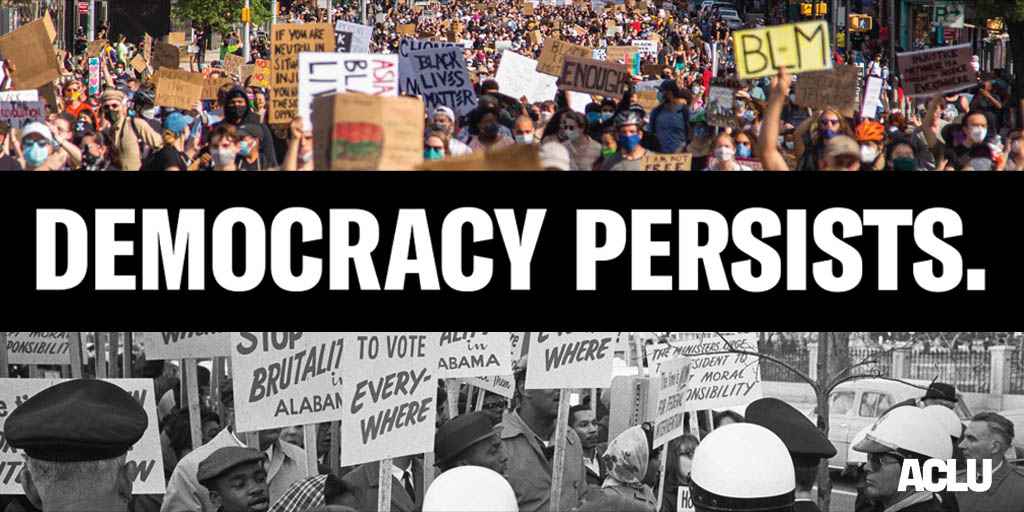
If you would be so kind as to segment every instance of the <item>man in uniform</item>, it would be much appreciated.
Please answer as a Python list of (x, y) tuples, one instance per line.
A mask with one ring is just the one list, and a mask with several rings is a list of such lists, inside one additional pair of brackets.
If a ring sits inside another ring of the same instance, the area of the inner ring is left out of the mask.
[(198, 482), (208, 490), (211, 502), (218, 512), (262, 512), (269, 508), (267, 473), (264, 467), (265, 456), (262, 452), (246, 447), (231, 446), (218, 449), (200, 463), (197, 475)]
[(786, 446), (793, 460), (796, 484), (794, 512), (816, 512), (820, 510), (815, 501), (812, 491), (822, 459), (826, 460), (836, 455), (836, 449), (823, 433), (804, 415), (787, 403), (775, 398), (762, 398), (750, 404), (746, 411), (746, 421), (767, 428), (778, 436)]
[(33, 396), (12, 412), (5, 423), (5, 437), (12, 447), (24, 450), (25, 465), (21, 475), (21, 483), (29, 502), (44, 512), (74, 512), (100, 510), (111, 512), (125, 512), (132, 494), (132, 479), (126, 466), (126, 453), (142, 436), (149, 421), (143, 407), (128, 392), (117, 386), (101, 380), (70, 380), (50, 387)]
[(787, 512), (793, 510), (795, 490), (794, 464), (786, 446), (778, 436), (764, 427), (750, 423), (735, 423), (714, 430), (704, 438), (694, 455), (689, 488), (692, 502), (696, 512), (752, 511), (764, 512)]
[(443, 471), (466, 465), (485, 467), (503, 475), (507, 472), (508, 457), (505, 453), (498, 431), (493, 427), (487, 413), (478, 411), (458, 416), (442, 425), (438, 430), (435, 437), (435, 447), (436, 465)]
[[(966, 459), (973, 459), (977, 461), (976, 466), (980, 472), (984, 460), (990, 460), (993, 468), (992, 483), (988, 491), (982, 492), (969, 491), (957, 493), (956, 498), (961, 512), (1001, 511), (1020, 510), (1024, 504), (1024, 471), (1020, 468), (1012, 465), (1006, 460), (1005, 455), (1012, 445), (1014, 434), (1014, 424), (1004, 417), (993, 412), (985, 412), (973, 416), (960, 444)], [(958, 474), (958, 481), (963, 482), (968, 478), (965, 470)]]

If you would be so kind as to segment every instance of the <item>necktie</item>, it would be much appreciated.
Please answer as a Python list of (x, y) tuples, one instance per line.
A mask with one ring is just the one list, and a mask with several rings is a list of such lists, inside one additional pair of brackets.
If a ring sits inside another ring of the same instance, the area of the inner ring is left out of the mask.
[(406, 470), (403, 474), (403, 478), (402, 478), (405, 490), (411, 499), (415, 504), (416, 501), (416, 494), (412, 482), (412, 476), (410, 471)]

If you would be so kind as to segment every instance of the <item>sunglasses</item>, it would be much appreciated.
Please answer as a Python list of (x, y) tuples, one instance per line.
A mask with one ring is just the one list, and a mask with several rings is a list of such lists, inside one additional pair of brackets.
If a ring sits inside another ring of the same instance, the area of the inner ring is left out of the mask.
[(869, 467), (880, 468), (888, 464), (897, 464), (902, 465), (904, 458), (903, 456), (897, 453), (870, 453), (867, 457)]
[(23, 141), (23, 145), (26, 147), (35, 146), (44, 146), (48, 145), (47, 141), (35, 139), (37, 140), (27, 140)]
[(822, 119), (820, 124), (832, 126), (836, 126), (840, 124), (839, 120), (835, 119)]

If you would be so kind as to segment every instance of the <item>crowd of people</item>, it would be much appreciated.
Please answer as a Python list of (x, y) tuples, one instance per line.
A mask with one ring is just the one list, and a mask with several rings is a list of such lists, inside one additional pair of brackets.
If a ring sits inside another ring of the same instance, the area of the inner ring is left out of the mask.
[[(744, 415), (728, 410), (715, 414), (709, 425), (687, 412), (683, 434), (656, 448), (653, 423), (644, 422), (613, 433), (610, 390), (598, 390), (596, 404), (585, 391), (568, 411), (562, 478), (553, 478), (560, 390), (525, 389), (525, 361), (516, 365), (514, 398), (488, 393), (481, 399), (472, 399), (467, 389), (451, 395), (439, 384), (432, 469), (423, 454), (391, 458), (391, 510), (406, 512), (548, 512), (553, 482), (562, 482), (558, 510), (586, 512), (675, 512), (686, 509), (677, 500), (688, 500), (696, 511), (815, 511), (819, 468), (838, 452), (825, 434), (805, 414), (783, 400), (765, 397), (747, 404)], [(7, 416), (4, 435), (9, 446), (23, 451), (25, 465), (19, 479), (25, 495), (0, 497), (0, 510), (7, 512), (157, 512), (377, 512), (380, 461), (340, 468), (332, 455), (332, 423), (318, 424), (315, 436), (303, 436), (302, 426), (261, 431), (246, 445), (234, 426), (235, 405), (230, 378), (221, 383), (219, 394), (211, 393), (208, 370), (198, 374), (202, 445), (192, 449), (189, 408), (183, 404), (176, 367), (168, 362), (140, 362), (134, 375), (154, 379), (167, 489), (164, 495), (132, 495), (125, 454), (142, 436), (149, 420), (141, 405), (121, 387), (94, 379), (64, 381), (28, 399)], [(853, 449), (867, 455), (856, 503), (856, 512), (927, 511), (997, 512), (1017, 510), (1024, 501), (1024, 470), (1016, 465), (1014, 424), (997, 413), (982, 412), (963, 422), (954, 411), (960, 399), (953, 386), (936, 381), (918, 398), (898, 403), (883, 414)], [(933, 492), (917, 484), (901, 488), (904, 460), (932, 460), (974, 461), (979, 468), (988, 460), (993, 468), (991, 487), (987, 491)], [(315, 453), (317, 471), (310, 475), (307, 457)], [(316, 447), (304, 447), (303, 439), (315, 439)]]
[[(678, 1), (630, 2), (626, 5), (562, 2), (537, 4), (528, 15), (516, 0), (498, 0), (483, 11), (478, 3), (452, 2), (414, 6), (371, 1), (367, 24), (373, 25), (370, 53), (398, 53), (401, 39), (398, 27), (414, 23), (417, 38), (460, 42), (478, 100), (476, 108), (461, 117), (445, 106), (424, 112), (423, 160), (439, 160), (521, 144), (538, 144), (541, 166), (554, 170), (642, 170), (648, 153), (690, 153), (692, 170), (1016, 170), (1024, 168), (1024, 147), (1019, 116), (1010, 101), (1007, 81), (979, 71), (977, 87), (932, 98), (907, 98), (882, 46), (870, 40), (853, 54), (863, 78), (878, 77), (884, 81), (880, 105), (873, 116), (836, 109), (814, 110), (795, 104), (800, 81), (781, 71), (777, 77), (737, 82), (732, 47), (733, 29), (719, 16), (719, 6)], [(62, 78), (56, 84), (57, 105), (48, 105), (48, 118), (16, 129), (0, 125), (3, 139), (0, 170), (314, 170), (313, 135), (296, 119), (292, 124), (268, 124), (269, 91), (224, 70), (224, 59), (230, 52), (250, 63), (271, 57), (266, 33), (257, 30), (247, 56), (237, 31), (222, 35), (219, 59), (207, 64), (206, 50), (212, 41), (209, 27), (195, 27), (189, 67), (209, 77), (233, 78), (213, 99), (186, 111), (156, 106), (149, 72), (138, 73), (130, 63), (143, 44), (111, 36), (102, 51), (102, 84), (89, 95), (86, 41), (79, 40), (72, 51), (64, 53)], [(592, 97), (589, 105), (570, 105), (563, 91), (541, 102), (506, 96), (494, 78), (502, 62), (499, 46), (536, 60), (550, 37), (597, 49), (629, 44), (637, 39), (657, 41), (657, 52), (643, 55), (633, 84), (621, 97)], [(352, 2), (328, 12), (297, 3), (277, 18), (279, 23), (335, 20), (360, 21), (358, 7)], [(725, 80), (735, 87), (732, 106), (710, 101), (711, 87)], [(786, 22), (781, 10), (775, 9), (765, 15), (747, 17), (747, 28)], [(639, 84), (657, 82), (656, 102), (640, 93)], [(836, 65), (845, 62), (837, 48), (831, 57)], [(9, 79), (3, 89), (19, 88)], [(451, 33), (457, 21), (462, 33)], [(104, 27), (97, 37), (108, 37)]]

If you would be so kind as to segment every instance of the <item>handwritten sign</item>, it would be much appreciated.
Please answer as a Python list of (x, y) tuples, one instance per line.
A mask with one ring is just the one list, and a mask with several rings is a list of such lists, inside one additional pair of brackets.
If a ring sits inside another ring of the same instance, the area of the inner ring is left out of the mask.
[(656, 153), (648, 151), (643, 159), (643, 166), (645, 171), (690, 171), (692, 167), (692, 154), (688, 153), (665, 154), (661, 153)]
[(299, 55), (299, 116), (303, 118), (307, 130), (312, 128), (311, 115), (313, 96), (331, 92), (356, 92), (379, 96), (398, 96), (398, 56), (357, 53), (310, 53), (304, 52)]
[(708, 101), (705, 112), (707, 121), (710, 126), (740, 128), (741, 124), (739, 119), (736, 115), (734, 107), (735, 95), (735, 90), (729, 87), (711, 86), (709, 90)]
[(502, 54), (501, 60), (495, 78), (503, 94), (518, 99), (525, 96), (531, 104), (553, 99), (557, 93), (557, 77), (536, 71), (537, 61), (506, 49)]
[(685, 433), (683, 420), (685, 411), (685, 389), (689, 380), (690, 362), (688, 358), (683, 357), (665, 361), (658, 366), (657, 371), (658, 380), (657, 397), (657, 417), (654, 423), (654, 447), (658, 447)]
[(18, 102), (10, 102), (0, 101), (0, 119), (3, 119), (9, 123), (11, 127), (20, 129), (31, 122), (42, 122), (46, 119), (47, 111), (44, 101)]
[(859, 105), (856, 85), (860, 74), (860, 67), (853, 65), (837, 66), (830, 70), (806, 73), (800, 77), (796, 92), (796, 104), (802, 107), (815, 109), (836, 108), (845, 116), (852, 117)]
[(606, 48), (606, 60), (612, 63), (618, 63), (631, 64), (633, 59), (633, 55), (639, 53), (639, 49), (635, 46), (610, 46)]
[(241, 56), (229, 53), (230, 54), (225, 55), (224, 66), (226, 72), (231, 75), (240, 76), (240, 72), (241, 66), (245, 65), (245, 58)]
[(462, 48), (456, 47), (442, 47), (440, 48), (427, 48), (410, 52), (411, 74), (402, 76), (403, 89), (405, 93), (421, 96), (429, 112), (439, 106), (448, 106), (459, 116), (466, 115), (477, 106), (477, 98), (467, 71)]
[(557, 83), (558, 89), (576, 91), (589, 94), (610, 97), (620, 96), (625, 93), (631, 82), (631, 78), (628, 68), (622, 64), (585, 58), (566, 56), (564, 60), (563, 69)]
[(462, 46), (456, 43), (433, 41), (409, 38), (402, 38), (399, 44), (399, 90), (400, 94), (411, 94), (407, 89), (406, 78), (413, 82), (415, 71), (412, 52), (434, 48), (456, 48), (463, 49)]
[(410, 170), (422, 161), (423, 151), (424, 107), (420, 98), (375, 96), (345, 93), (316, 97), (313, 102), (312, 115), (316, 168), (338, 170)]
[(93, 96), (99, 94), (100, 76), (100, 57), (90, 57), (88, 60), (88, 95)]
[(180, 49), (175, 46), (161, 42), (155, 41), (153, 44), (151, 66), (154, 71), (158, 70), (162, 68), (178, 69), (180, 65)]
[(522, 333), (496, 332), (440, 332), (437, 338), (439, 343), (438, 366), (438, 378), (459, 378), (489, 376), (506, 376), (512, 374), (512, 363), (510, 355), (510, 336)]
[(36, 89), (59, 78), (61, 74), (61, 67), (54, 50), (45, 19), (41, 18), (26, 24), (14, 31), (0, 37), (0, 54), (15, 66), (13, 80), (16, 87), (24, 89)]
[(137, 54), (130, 60), (129, 64), (135, 72), (140, 75), (144, 73), (147, 69), (147, 61), (143, 58), (141, 54)]
[(369, 332), (365, 333), (350, 333), (344, 347), (345, 380), (342, 386), (346, 406), (341, 417), (341, 465), (348, 466), (378, 460), (432, 451), (435, 431), (437, 361), (438, 345), (431, 342), (430, 333)]
[(881, 95), (884, 83), (880, 77), (870, 77), (867, 82), (864, 95), (863, 107), (860, 115), (865, 118), (874, 119), (878, 117), (878, 110), (882, 105)]
[(166, 43), (179, 47), (186, 45), (186, 34), (183, 32), (169, 32), (166, 37)]
[(416, 34), (416, 24), (402, 24), (397, 27), (397, 32), (401, 35), (412, 36)]
[[(141, 404), (147, 415), (148, 423), (142, 438), (127, 452), (127, 474), (132, 480), (132, 494), (163, 494), (165, 490), (164, 472), (156, 408), (156, 399), (152, 379), (104, 379), (110, 383), (116, 385), (128, 392)], [(10, 413), (34, 395), (64, 381), (59, 379), (0, 379), (0, 433), (4, 432), (4, 424)], [(24, 461), (22, 453), (9, 447), (4, 441), (4, 449), (0, 451), (0, 468), (5, 468), (0, 474), (0, 494), (25, 494), (21, 482), (21, 472), (24, 466)]]
[(905, 93), (909, 97), (920, 96), (929, 96), (962, 90), (977, 85), (976, 73), (971, 65), (972, 49), (970, 44), (897, 54), (897, 60), (903, 81)]
[(620, 332), (535, 332), (529, 347), (526, 382), (526, 389), (595, 388), (607, 388), (611, 385), (614, 353), (614, 348), (624, 334)]
[(260, 59), (256, 59), (253, 65), (253, 70), (251, 76), (250, 84), (253, 86), (268, 88), (269, 86), (270, 69), (271, 65), (269, 60)]
[(272, 70), (270, 75), (269, 124), (280, 124), (289, 123), (298, 113), (298, 55), (303, 52), (333, 52), (335, 46), (334, 31), (328, 23), (319, 24), (277, 24), (272, 26), (271, 35), (271, 64)]
[(829, 30), (826, 21), (814, 21), (737, 31), (734, 34), (734, 52), (738, 78), (742, 80), (753, 79), (777, 74), (779, 69), (786, 67), (795, 74), (832, 68), (832, 63)]
[(98, 39), (88, 43), (85, 53), (86, 57), (100, 57), (103, 51), (109, 44), (106, 39)]
[(183, 70), (165, 68), (160, 71), (156, 87), (155, 104), (159, 106), (175, 108), (186, 110), (195, 108), (202, 98), (205, 81), (201, 74), (188, 72)]
[(592, 57), (592, 50), (584, 46), (577, 45), (554, 38), (548, 38), (544, 40), (544, 46), (541, 52), (537, 65), (537, 71), (543, 73), (555, 76), (560, 76), (563, 70), (564, 60), (567, 56), (582, 58), (588, 58)]
[(343, 53), (369, 53), (369, 47), (372, 37), (373, 27), (345, 21), (338, 20), (335, 25), (336, 51)]
[(342, 352), (349, 333), (331, 332), (233, 332), (229, 343), (236, 408), (235, 415), (238, 432), (249, 432), (293, 425), (335, 421), (341, 416), (342, 402)]
[[(745, 404), (762, 397), (762, 390), (759, 361), (756, 357), (726, 352), (730, 349), (716, 333), (694, 333), (681, 341), (673, 342), (672, 346), (658, 345), (648, 351), (651, 364), (656, 366), (678, 357), (688, 357), (691, 361), (689, 383), (685, 392), (686, 411), (716, 409)], [(721, 333), (734, 349), (757, 353), (757, 333)]]
[(25, 102), (40, 101), (40, 95), (38, 90), (32, 89), (34, 90), (24, 90), (0, 91), (0, 101), (9, 102)]
[(70, 332), (7, 332), (7, 351), (10, 364), (70, 364), (69, 339)]
[(658, 43), (653, 40), (646, 40), (634, 39), (631, 43), (632, 46), (636, 48), (639, 54), (644, 58), (657, 58), (658, 54)]
[(147, 360), (159, 360), (193, 358), (208, 358), (230, 356), (230, 348), (231, 332), (136, 332), (135, 339), (144, 347)]

